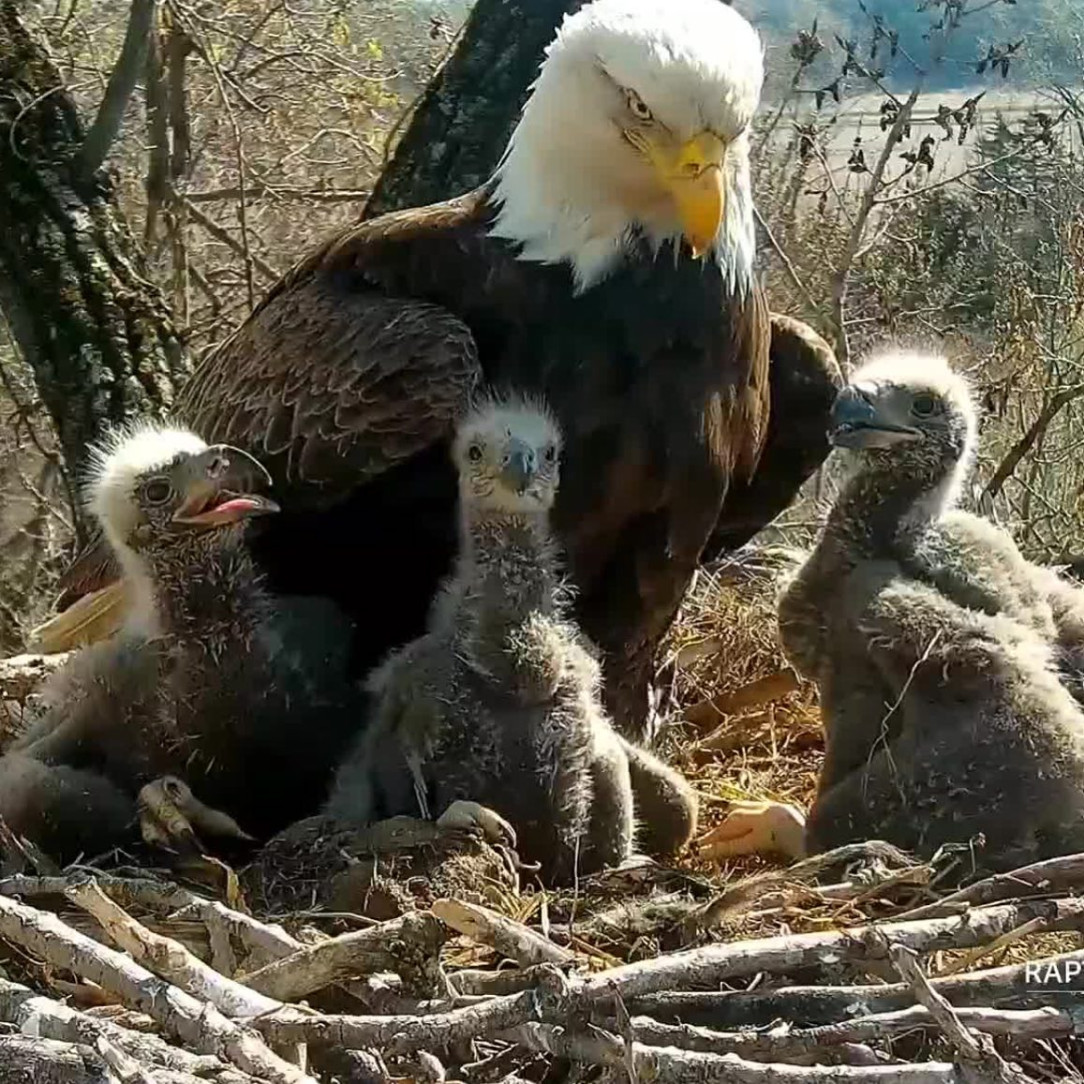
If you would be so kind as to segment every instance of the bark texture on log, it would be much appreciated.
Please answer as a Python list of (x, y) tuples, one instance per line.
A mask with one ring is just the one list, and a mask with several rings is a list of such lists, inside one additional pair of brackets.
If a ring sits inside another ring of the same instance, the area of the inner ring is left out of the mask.
[(17, 1035), (0, 1036), (0, 1084), (111, 1084), (115, 1081), (100, 1060), (86, 1047)]
[(496, 166), (542, 60), (544, 52), (565, 14), (579, 8), (583, 0), (477, 0), (454, 51), (420, 98), (392, 158), (377, 183), (364, 211), (366, 217), (410, 206), (420, 206), (457, 195), (484, 182)]
[(172, 404), (175, 387), (188, 371), (185, 353), (158, 288), (142, 274), (139, 254), (115, 200), (111, 178), (102, 171), (86, 182), (77, 177), (77, 161), (86, 134), (44, 39), (33, 29), (16, 0), (0, 0), (0, 309), (35, 376), (39, 392), (56, 425), (63, 451), (70, 468), (81, 465), (87, 443), (97, 437), (105, 424), (143, 413), (160, 414)]

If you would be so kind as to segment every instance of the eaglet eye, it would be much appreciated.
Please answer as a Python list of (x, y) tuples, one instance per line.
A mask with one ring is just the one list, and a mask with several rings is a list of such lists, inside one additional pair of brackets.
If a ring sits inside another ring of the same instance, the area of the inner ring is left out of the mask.
[(467, 454), (470, 461), (477, 462), (481, 460), (483, 454), (482, 447), (478, 444), (473, 444), (469, 446)]
[(166, 502), (171, 498), (173, 491), (170, 482), (164, 478), (156, 478), (147, 482), (143, 491), (145, 500), (152, 505), (160, 505)]
[(912, 413), (919, 417), (927, 417), (931, 416), (937, 412), (939, 404), (937, 399), (933, 395), (925, 394), (916, 395), (912, 404)]
[(550, 464), (554, 463), (556, 459), (556, 447), (553, 445), (547, 445), (543, 452), (543, 456), (545, 463)]
[(627, 105), (631, 113), (639, 120), (646, 123), (652, 121), (653, 116), (650, 110), (636, 92), (630, 89), (625, 89)]

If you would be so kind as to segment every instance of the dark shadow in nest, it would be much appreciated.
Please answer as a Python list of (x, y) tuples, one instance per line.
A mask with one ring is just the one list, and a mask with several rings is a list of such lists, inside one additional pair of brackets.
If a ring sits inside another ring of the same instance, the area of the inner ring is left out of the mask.
[(361, 828), (344, 826), (325, 816), (316, 816), (299, 821), (269, 841), (241, 875), (241, 887), (254, 913), (269, 916), (309, 911), (343, 912), (383, 921), (414, 910), (427, 909), (436, 898), (449, 897), (491, 906), (519, 892), (518, 859), (508, 851), (490, 845), (479, 832), (442, 828), (435, 823), (402, 816)]

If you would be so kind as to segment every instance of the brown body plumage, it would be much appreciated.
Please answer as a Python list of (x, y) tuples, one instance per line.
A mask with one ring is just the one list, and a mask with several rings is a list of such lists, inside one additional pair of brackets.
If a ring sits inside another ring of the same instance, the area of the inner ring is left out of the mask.
[(805, 323), (790, 316), (772, 312), (770, 317), (769, 376), (770, 408), (764, 446), (758, 468), (750, 478), (732, 478), (723, 509), (701, 558), (705, 563), (735, 551), (790, 505), (804, 482), (821, 466), (830, 450), (827, 434), (828, 418), (833, 401), (844, 382), (834, 353), (828, 343)]
[[(384, 216), (348, 229), (306, 257), (279, 282), (240, 329), (197, 369), (178, 403), (181, 416), (200, 431), (250, 450), (268, 464), (286, 511), (260, 533), (253, 547), (274, 591), (333, 596), (358, 618), (357, 665), (362, 672), (422, 630), (435, 586), (451, 567), (456, 545), (455, 479), (447, 460), (447, 440), (471, 389), (484, 383), (545, 395), (565, 432), (568, 473), (553, 519), (576, 589), (575, 617), (602, 650), (608, 706), (622, 729), (643, 736), (653, 657), (713, 530), (726, 522), (725, 497), (732, 479), (741, 484), (755, 472), (769, 425), (770, 317), (753, 269), (754, 234), (746, 142), (762, 76), (756, 36), (736, 13), (704, 0), (652, 5), (600, 0), (570, 17), (553, 47), (494, 182), (459, 199)], [(814, 465), (782, 443), (734, 515), (743, 539), (777, 513)], [(800, 334), (783, 325), (784, 359), (822, 391), (836, 376)], [(640, 72), (677, 113), (662, 123), (632, 88), (617, 82), (618, 67), (627, 79)], [(102, 562), (89, 554), (69, 578), (68, 599), (104, 584)], [(787, 427), (808, 416), (821, 429), (827, 395), (788, 405)], [(698, 21), (724, 26), (722, 33), (696, 33)], [(668, 94), (671, 67), (681, 96)], [(576, 140), (556, 154), (554, 139)], [(597, 127), (576, 139), (580, 123)]]
[(874, 836), (928, 855), (945, 842), (965, 843), (980, 830), (988, 842), (980, 862), (998, 868), (1075, 849), (1084, 841), (1084, 715), (1057, 675), (1055, 633), (1041, 585), (1008, 539), (978, 518), (947, 511), (965, 474), (974, 439), (974, 416), (964, 385), (938, 360), (895, 356), (858, 373), (833, 410), (833, 442), (855, 450), (854, 472), (842, 489), (814, 551), (781, 596), (779, 613), (782, 642), (794, 666), (818, 684), (826, 733), (826, 757), (806, 829), (806, 846), (815, 851)]
[(402, 813), (437, 815), (454, 802), (471, 799), (493, 809), (513, 825), (524, 858), (540, 863), (547, 878), (565, 880), (574, 873), (620, 863), (632, 852), (635, 796), (642, 797), (649, 845), (668, 852), (685, 843), (695, 827), (696, 801), (686, 783), (652, 756), (625, 743), (613, 730), (599, 699), (599, 667), (568, 616), (557, 551), (546, 520), (557, 488), (559, 432), (540, 408), (499, 403), (482, 408), (464, 422), (454, 451), (460, 478), (462, 533), (458, 564), (435, 601), (428, 632), (392, 656), (369, 680), (375, 703), (373, 721), (340, 771), (326, 811), (336, 819), (361, 823)]
[(287, 624), (282, 623), (243, 542), (242, 519), (275, 507), (250, 491), (268, 480), (256, 462), (233, 448), (206, 445), (188, 432), (145, 427), (115, 439), (90, 486), (92, 503), (141, 596), (121, 634), (80, 653), (45, 686), (42, 717), (0, 762), (0, 812), (11, 827), (65, 861), (135, 839), (137, 797), (142, 786), (169, 774), (184, 778), (202, 804), (231, 815), (248, 833), (263, 837), (315, 809), (324, 798), (331, 771), (356, 723), (362, 700), (345, 681), (329, 681), (315, 653), (299, 655)]

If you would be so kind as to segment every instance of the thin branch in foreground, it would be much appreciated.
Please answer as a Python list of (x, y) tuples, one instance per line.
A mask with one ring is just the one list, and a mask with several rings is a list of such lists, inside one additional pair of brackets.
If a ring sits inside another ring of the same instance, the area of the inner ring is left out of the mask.
[(291, 1042), (329, 1043), (352, 1049), (378, 1047), (386, 1054), (409, 1054), (421, 1049), (430, 1051), (446, 1049), (460, 1043), (487, 1036), (495, 1036), (523, 1024), (548, 1018), (560, 1020), (568, 1018), (573, 997), (570, 985), (561, 973), (549, 965), (541, 965), (539, 986), (515, 994), (491, 998), (483, 1002), (432, 1015), (376, 1016), (318, 1015), (287, 1008), (252, 1022), (272, 1043)]
[[(634, 1039), (646, 1045), (672, 1047), (721, 1055), (734, 1054), (755, 1059), (785, 1062), (824, 1053), (828, 1047), (890, 1040), (924, 1027), (937, 1027), (938, 1022), (925, 1006), (917, 1005), (907, 1009), (863, 1017), (811, 1028), (793, 1028), (789, 1025), (763, 1030), (720, 1031), (688, 1024), (664, 1024), (638, 1015), (632, 1019)], [(954, 1010), (963, 1026), (982, 1032), (1031, 1041), (1064, 1038), (1074, 1034), (1074, 1025), (1070, 1015), (1051, 1007), (1021, 1011), (981, 1008)]]
[(672, 1048), (649, 1047), (636, 1042), (630, 1048), (618, 1037), (600, 1030), (580, 1033), (549, 1025), (533, 1024), (519, 1027), (504, 1037), (528, 1049), (579, 1062), (625, 1070), (630, 1056), (637, 1076), (654, 1084), (702, 1084), (710, 1080), (725, 1081), (729, 1084), (893, 1084), (959, 1084), (960, 1079), (953, 1064), (936, 1062), (871, 1066), (782, 1066), (743, 1060), (732, 1054), (722, 1055)]
[[(205, 898), (172, 883), (152, 879), (113, 876), (94, 871), (93, 881), (108, 897), (127, 910), (138, 907), (169, 914), (176, 919), (195, 918), (203, 922), (210, 933), (217, 927), (237, 939), (250, 955), (264, 962), (292, 954), (303, 948), (303, 944), (276, 924), (263, 922), (214, 900)], [(80, 872), (74, 875), (51, 877), (12, 876), (0, 880), (0, 895), (34, 898), (42, 896), (65, 896), (72, 887), (88, 880), (88, 875)]]
[(434, 915), (457, 932), (497, 951), (522, 966), (549, 963), (566, 966), (574, 961), (574, 954), (550, 941), (525, 925), (483, 906), (447, 898), (434, 900), (430, 908)]
[(919, 1003), (926, 1008), (937, 1023), (962, 1062), (974, 1068), (976, 1080), (996, 1082), (1003, 1084), (1032, 1084), (1032, 1079), (1016, 1067), (1009, 1065), (999, 1054), (988, 1036), (976, 1034), (965, 1027), (949, 1002), (931, 986), (918, 963), (916, 954), (905, 946), (895, 945), (890, 950), (891, 959), (900, 975), (912, 988)]
[(28, 988), (11, 982), (0, 980), (0, 1020), (14, 1025), (20, 1030), (41, 1038), (94, 1047), (101, 1038), (143, 1064), (193, 1076), (215, 1084), (253, 1084), (254, 1078), (231, 1067), (213, 1055), (198, 1055), (170, 1045), (157, 1035), (138, 1032), (119, 1026), (114, 1022), (89, 1016), (68, 1005), (38, 994)]
[(31, 952), (56, 968), (70, 971), (101, 986), (156, 1020), (166, 1032), (201, 1053), (213, 1054), (226, 1059), (246, 1073), (262, 1078), (270, 1084), (316, 1084), (314, 1079), (272, 1052), (256, 1033), (229, 1020), (221, 1012), (164, 981), (123, 955), (68, 927), (54, 915), (0, 897), (0, 938)]
[(213, 1005), (229, 1018), (254, 1016), (273, 1011), (281, 1006), (279, 1002), (220, 974), (178, 942), (149, 930), (111, 900), (92, 882), (71, 886), (66, 893), (67, 898), (93, 916), (113, 941), (136, 961), (190, 994)]
[(848, 960), (858, 963), (887, 959), (887, 944), (901, 944), (919, 953), (954, 948), (971, 948), (985, 944), (1029, 922), (1037, 922), (1043, 931), (1084, 927), (1084, 899), (1030, 901), (974, 909), (965, 916), (901, 923), (882, 923), (823, 933), (811, 933), (707, 946), (629, 964), (592, 975), (583, 982), (586, 996), (595, 1000), (611, 996), (616, 990), (624, 999), (662, 991), (694, 987), (711, 988), (728, 979), (750, 976), (758, 972), (779, 973)]
[(375, 926), (346, 934), (309, 946), (304, 946), (290, 956), (285, 956), (243, 977), (244, 984), (280, 1002), (297, 1000), (337, 982), (368, 973), (391, 971), (402, 973), (404, 965), (410, 966), (421, 956), (434, 958), (444, 942), (444, 928), (433, 916), (422, 913), (411, 913)]
[(961, 911), (972, 905), (981, 905), (1034, 894), (1070, 890), (1084, 886), (1084, 854), (1074, 854), (1046, 860), (1007, 873), (997, 874), (974, 883), (934, 902), (898, 916), (898, 920), (915, 920), (946, 915)]
[[(782, 1018), (794, 1025), (832, 1026), (840, 1019), (892, 1013), (913, 1006), (913, 991), (906, 982), (886, 985), (822, 986), (791, 986), (768, 990), (695, 992), (674, 990), (637, 997), (630, 1005), (631, 1012), (661, 1021), (697, 1023), (716, 1028), (765, 1027)], [(955, 1006), (1012, 1005), (1015, 1009), (1053, 1006), (1068, 1014), (1078, 1032), (1084, 1029), (1084, 981), (1078, 989), (1056, 991), (1036, 983), (1032, 975), (1048, 972), (1065, 974), (1071, 961), (1075, 972), (1084, 959), (1084, 949), (1039, 960), (932, 980), (931, 985)], [(605, 1027), (609, 1011), (597, 1011), (591, 1019)]]

